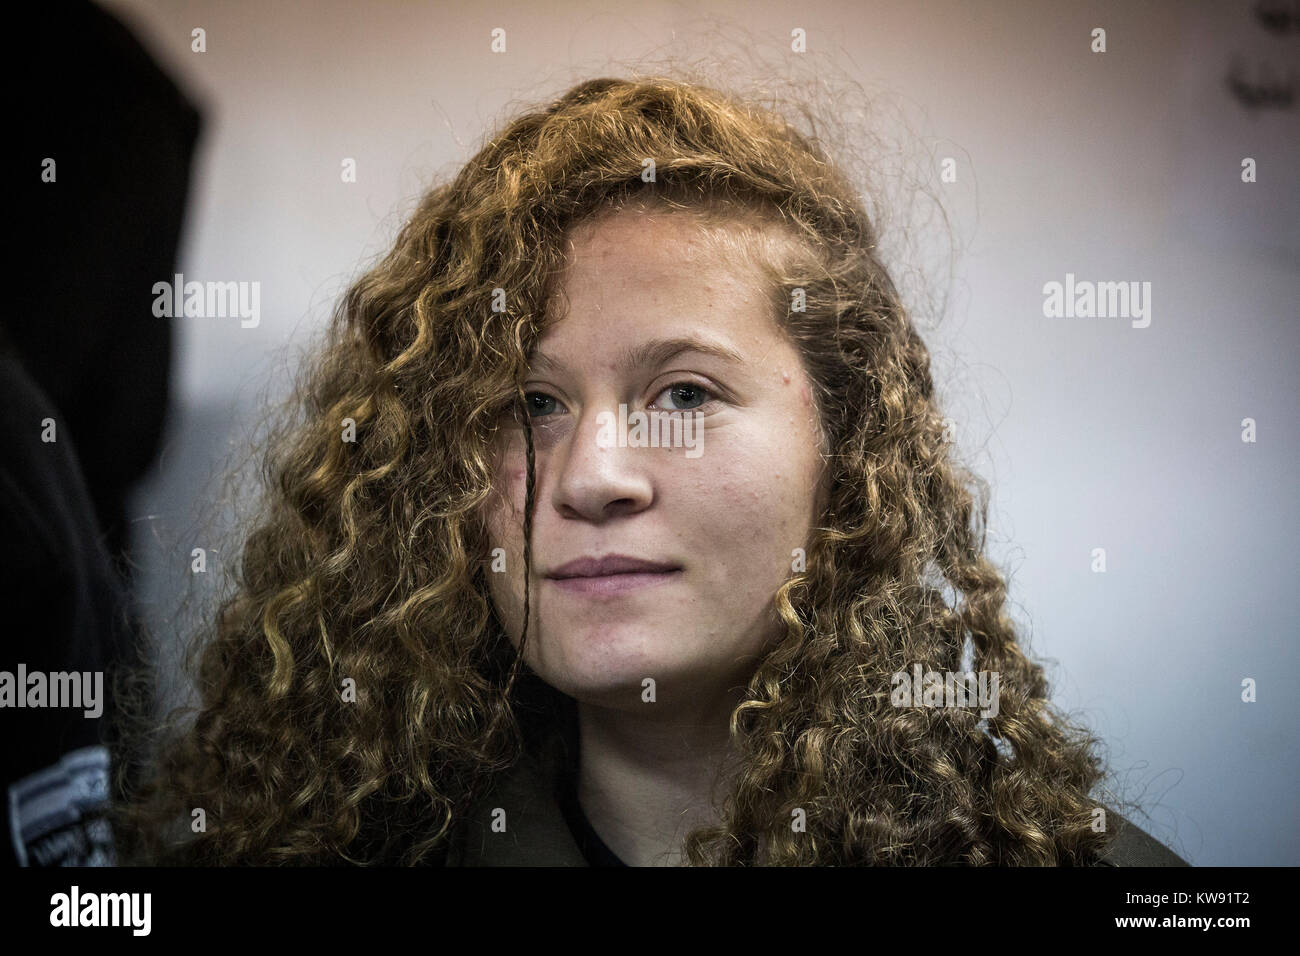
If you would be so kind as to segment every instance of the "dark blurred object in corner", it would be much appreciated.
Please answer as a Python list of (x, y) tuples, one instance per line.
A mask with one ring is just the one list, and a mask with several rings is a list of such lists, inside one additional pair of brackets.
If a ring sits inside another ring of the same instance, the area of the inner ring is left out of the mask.
[[(19, 248), (15, 303), (0, 313), (0, 594), (7, 615), (0, 643), (0, 681), (4, 684), (0, 731), (6, 742), (0, 770), (8, 811), (0, 865), (100, 865), (113, 863), (112, 840), (101, 811), (111, 792), (110, 768), (135, 776), (135, 758), (116, 747), (120, 710), (114, 690), (119, 673), (137, 664), (138, 617), (131, 598), (128, 496), (159, 451), (168, 401), (172, 344), (170, 320), (152, 315), (152, 285), (174, 275), (201, 115), (122, 23), (91, 3), (48, 2), (36, 6), (22, 24), (18, 88)], [(53, 694), (56, 679), (89, 694), (96, 674), (103, 677), (96, 708), (58, 706)]]
[[(19, 273), (17, 301), (0, 318), (31, 376), (61, 410), (76, 440), (88, 488), (115, 560), (128, 552), (127, 495), (158, 453), (169, 392), (172, 329), (169, 320), (152, 316), (153, 283), (172, 280), (200, 123), (199, 113), (121, 22), (90, 3), (39, 4), (41, 26), (23, 39), (31, 63), (19, 99), (23, 164), (20, 189), (25, 203), (31, 264)], [(55, 161), (56, 182), (43, 182), (42, 165), (47, 157)]]

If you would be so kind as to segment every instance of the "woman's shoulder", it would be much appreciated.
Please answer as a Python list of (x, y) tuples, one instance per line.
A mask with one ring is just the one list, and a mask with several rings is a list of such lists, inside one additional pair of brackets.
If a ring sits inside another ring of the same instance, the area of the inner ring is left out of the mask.
[(1116, 867), (1167, 867), (1190, 866), (1188, 862), (1144, 831), (1111, 809), (1108, 813), (1108, 818), (1116, 828), (1115, 836), (1101, 857), (1100, 865)]

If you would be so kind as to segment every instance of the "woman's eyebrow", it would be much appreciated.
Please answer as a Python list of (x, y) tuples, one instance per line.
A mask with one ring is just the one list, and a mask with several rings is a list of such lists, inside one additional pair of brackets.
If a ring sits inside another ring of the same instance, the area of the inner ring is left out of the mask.
[[(685, 352), (695, 352), (712, 356), (721, 360), (742, 365), (746, 363), (742, 355), (733, 349), (719, 342), (695, 336), (684, 336), (662, 339), (655, 339), (624, 349), (616, 363), (617, 370), (622, 374), (640, 367), (660, 365)], [(533, 357), (531, 364), (534, 371), (563, 369), (563, 364), (540, 352)]]

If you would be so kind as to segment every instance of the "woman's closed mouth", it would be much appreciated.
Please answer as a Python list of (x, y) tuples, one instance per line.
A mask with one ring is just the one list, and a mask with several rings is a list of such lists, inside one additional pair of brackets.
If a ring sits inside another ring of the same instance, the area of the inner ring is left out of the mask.
[(601, 557), (583, 557), (561, 565), (546, 574), (547, 579), (553, 582), (559, 589), (568, 593), (592, 596), (610, 596), (670, 582), (684, 570), (680, 565), (670, 561), (650, 560), (615, 554)]

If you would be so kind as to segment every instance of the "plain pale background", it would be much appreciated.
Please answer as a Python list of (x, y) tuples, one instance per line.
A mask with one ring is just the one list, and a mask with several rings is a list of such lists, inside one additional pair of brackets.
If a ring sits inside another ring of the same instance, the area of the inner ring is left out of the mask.
[[(237, 319), (179, 319), (172, 416), (163, 456), (135, 499), (133, 533), (151, 623), (167, 635), (178, 593), (191, 584), (189, 549), (208, 543), (196, 523), (229, 451), (241, 446), (262, 396), (283, 391), (286, 356), (308, 347), (350, 279), (387, 246), (423, 188), (454, 173), (513, 112), (594, 76), (627, 75), (649, 53), (707, 59), (720, 43), (750, 44), (774, 63), (791, 59), (790, 30), (808, 33), (801, 73), (884, 91), (901, 126), (899, 167), (920, 169), (951, 219), (926, 218), (903, 178), (891, 194), (900, 219), (916, 218), (890, 266), (903, 281), (934, 253), (942, 257), (913, 313), (932, 349), (936, 377), (964, 459), (991, 483), (990, 553), (1010, 577), (1011, 609), (1033, 654), (1047, 660), (1057, 702), (1102, 735), (1119, 780), (1150, 815), (1135, 821), (1196, 865), (1300, 863), (1294, 675), (1300, 671), (1294, 598), (1297, 578), (1297, 303), (1300, 299), (1300, 201), (1296, 110), (1247, 112), (1225, 90), (1229, 64), (1286, 66), (1300, 38), (1263, 32), (1246, 4), (847, 2), (672, 4), (500, 3), (483, 10), (454, 3), (285, 3), (118, 0), (104, 5), (127, 23), (205, 114), (179, 267), (188, 280), (261, 281), (261, 325), (244, 330)], [(1135, 330), (1126, 319), (1045, 319), (1042, 286), (1070, 273), (1082, 280), (1151, 282), (1152, 325)], [(935, 168), (948, 155), (957, 160), (958, 182), (937, 185)], [(357, 159), (358, 183), (340, 182), (341, 158)], [(1242, 157), (1257, 159), (1258, 183), (1240, 182)], [(507, 53), (489, 52), (493, 27), (507, 30)], [(1090, 31), (1106, 28), (1108, 52), (1090, 52)], [(207, 30), (207, 53), (190, 52), (192, 28)], [(1256, 679), (1258, 702), (1241, 702), (1241, 681)], [(1257, 421), (1258, 442), (1241, 442), (1242, 419)], [(1091, 571), (1093, 548), (1106, 548), (1107, 573)]]

